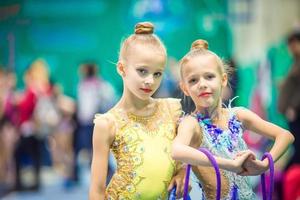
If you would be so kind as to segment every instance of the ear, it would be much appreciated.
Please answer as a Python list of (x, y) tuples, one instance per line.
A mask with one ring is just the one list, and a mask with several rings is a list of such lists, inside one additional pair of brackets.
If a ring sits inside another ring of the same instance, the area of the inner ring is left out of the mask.
[(182, 81), (181, 80), (179, 84), (181, 89), (186, 96), (190, 96), (188, 91), (187, 91), (186, 87)]
[(221, 83), (223, 88), (227, 86), (228, 80), (228, 75), (225, 73), (223, 73), (222, 78), (222, 83)]
[(117, 70), (120, 75), (120, 76), (125, 77), (125, 67), (122, 62), (119, 61), (117, 64)]

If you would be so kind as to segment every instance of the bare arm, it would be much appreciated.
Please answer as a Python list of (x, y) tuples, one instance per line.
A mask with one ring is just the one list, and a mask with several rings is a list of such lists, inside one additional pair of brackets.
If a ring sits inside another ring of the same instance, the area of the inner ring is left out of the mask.
[(113, 141), (114, 137), (114, 126), (113, 122), (106, 117), (102, 116), (96, 118), (94, 122), (95, 124), (93, 134), (93, 155), (91, 167), (91, 180), (89, 192), (89, 200), (95, 200), (104, 199), (106, 186), (106, 181), (108, 166), (108, 161), (110, 149), (110, 146)]
[[(289, 145), (293, 143), (294, 139), (293, 135), (288, 131), (276, 125), (266, 121), (262, 119), (257, 115), (251, 111), (247, 109), (239, 109), (237, 113), (239, 119), (243, 124), (245, 128), (254, 132), (258, 134), (262, 135), (275, 141), (270, 151), (270, 153), (276, 162), (287, 149)], [(266, 158), (264, 161), (265, 166), (268, 167), (268, 162)]]
[[(198, 147), (190, 147), (197, 142), (192, 140), (200, 140), (202, 137), (202, 133), (198, 124), (197, 120), (192, 117), (186, 117), (180, 124), (178, 128), (178, 134), (174, 140), (172, 148), (172, 158), (176, 160), (182, 161), (182, 162), (197, 166), (199, 165), (204, 166), (212, 166), (209, 160), (204, 153), (201, 152), (196, 149)], [(219, 157), (215, 157), (218, 164), (221, 169), (232, 171), (238, 173), (242, 171), (242, 164), (251, 154), (250, 152), (246, 152), (242, 157), (238, 157), (237, 160), (232, 160)]]

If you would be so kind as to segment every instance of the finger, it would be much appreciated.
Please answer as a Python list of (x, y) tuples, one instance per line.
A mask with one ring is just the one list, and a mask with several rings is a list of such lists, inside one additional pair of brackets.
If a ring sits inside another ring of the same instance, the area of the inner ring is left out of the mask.
[(242, 155), (246, 153), (253, 152), (251, 150), (247, 149), (248, 150), (243, 150), (239, 152), (238, 153)]
[(252, 154), (249, 155), (251, 156), (247, 157), (252, 160), (256, 160), (256, 156)]
[(252, 159), (247, 159), (243, 162), (242, 166), (245, 170), (246, 169), (250, 168), (253, 161)]
[(243, 167), (241, 167), (240, 171), (236, 173), (239, 174), (243, 173), (248, 170)]
[(239, 154), (246, 156), (244, 155), (249, 155), (254, 152), (250, 151), (251, 150), (245, 150), (238, 153), (241, 153)]
[(243, 167), (242, 168), (242, 169), (240, 173), (237, 174), (244, 174), (249, 172), (248, 169), (249, 168)]
[(254, 152), (249, 150), (250, 156), (249, 157), (254, 160), (256, 159), (256, 156)]
[(182, 185), (184, 185), (180, 182), (182, 181), (176, 181), (176, 189), (177, 187), (176, 193), (176, 197), (177, 197), (181, 196), (183, 189)]
[(238, 152), (235, 156), (234, 158), (240, 157), (244, 155), (246, 153), (244, 152)]
[(183, 197), (184, 189), (184, 182), (181, 182), (181, 184), (180, 189), (181, 187), (179, 197), (182, 198)]
[(241, 151), (237, 153), (236, 156), (240, 156), (244, 154), (245, 152), (246, 151)]
[[(184, 189), (185, 183), (184, 181), (181, 182), (181, 186), (180, 195), (179, 193), (180, 198), (182, 198), (184, 193)], [(190, 189), (190, 184), (189, 187)]]
[(168, 192), (170, 192), (175, 185), (175, 183), (174, 179), (172, 179), (168, 187)]
[(248, 159), (252, 159), (252, 161), (254, 156), (254, 159), (256, 159), (254, 154), (253, 156), (253, 153), (249, 151), (247, 152), (244, 154), (243, 153), (244, 158)]
[(244, 163), (247, 159), (249, 156), (250, 155), (244, 154), (242, 155), (237, 158), (239, 161), (240, 162), (242, 162), (241, 164), (241, 166), (243, 162)]

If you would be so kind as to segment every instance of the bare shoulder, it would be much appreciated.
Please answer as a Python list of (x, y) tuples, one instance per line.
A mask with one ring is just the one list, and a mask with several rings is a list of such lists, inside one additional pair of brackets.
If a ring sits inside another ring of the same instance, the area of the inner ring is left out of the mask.
[(200, 126), (199, 128), (198, 122), (195, 118), (195, 117), (188, 115), (189, 116), (184, 116), (181, 120), (179, 124), (179, 129), (194, 133), (196, 133), (200, 131)]
[(104, 127), (112, 128), (113, 125), (114, 127), (114, 118), (111, 114), (107, 113), (103, 114), (96, 114), (94, 118), (94, 125), (99, 127), (106, 128)]
[(181, 121), (180, 124), (185, 125), (190, 125), (194, 126), (198, 125), (198, 122), (195, 117), (191, 116), (192, 115), (186, 115), (188, 116), (184, 116)]
[(250, 126), (255, 122), (259, 122), (263, 120), (257, 115), (257, 114), (250, 110), (244, 107), (236, 107), (235, 110), (236, 108), (236, 113), (238, 120), (240, 120), (246, 128)]
[(192, 116), (184, 116), (182, 120), (179, 125), (178, 132), (178, 134), (181, 134), (183, 138), (189, 139), (189, 145), (196, 148), (200, 146), (202, 142), (202, 132), (200, 127), (196, 118)]
[(174, 121), (175, 122), (177, 123), (179, 119), (182, 115), (183, 113), (181, 103), (181, 99), (173, 98), (157, 98), (156, 101), (158, 101), (163, 107), (168, 109), (171, 116)]
[(236, 107), (234, 108), (237, 116), (240, 120), (246, 119), (251, 115), (256, 114), (247, 108), (243, 107)]
[(107, 142), (111, 143), (114, 140), (116, 129), (114, 117), (109, 113), (104, 113), (106, 114), (96, 114), (94, 118), (94, 138), (101, 138), (107, 140)]

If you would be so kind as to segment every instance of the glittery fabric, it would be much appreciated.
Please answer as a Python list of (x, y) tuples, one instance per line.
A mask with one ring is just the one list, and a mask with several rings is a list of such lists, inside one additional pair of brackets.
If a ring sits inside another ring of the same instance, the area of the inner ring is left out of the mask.
[[(233, 108), (229, 105), (226, 113), (229, 113), (226, 129), (222, 129), (212, 123), (210, 119), (206, 117), (199, 114), (194, 115), (197, 119), (202, 130), (203, 137), (201, 147), (207, 148), (211, 152), (215, 155), (221, 157), (230, 159), (234, 159), (237, 153), (247, 149), (247, 146), (245, 142), (242, 137), (243, 135), (243, 130), (242, 123), (238, 119), (236, 115), (237, 109), (243, 109), (241, 108)], [(253, 191), (248, 177), (243, 177), (231, 172), (223, 170), (225, 171), (221, 171), (222, 175), (221, 177), (222, 185), (222, 189), (221, 193), (224, 200), (230, 199), (239, 199), (244, 200), (257, 199)], [(206, 199), (215, 199), (216, 187), (216, 180), (214, 172), (211, 167), (194, 167), (194, 172), (202, 184), (202, 188), (205, 195)]]
[(115, 138), (111, 148), (117, 162), (117, 171), (113, 176), (106, 190), (106, 199), (120, 200), (123, 199), (129, 200), (134, 199), (166, 199), (167, 195), (167, 188), (176, 170), (176, 163), (170, 158), (171, 145), (176, 133), (176, 123), (181, 113), (181, 108), (179, 100), (175, 99), (157, 99), (157, 108), (153, 115), (148, 117), (141, 117), (125, 113), (123, 110), (113, 109), (109, 112), (114, 118), (117, 125), (117, 130)]

